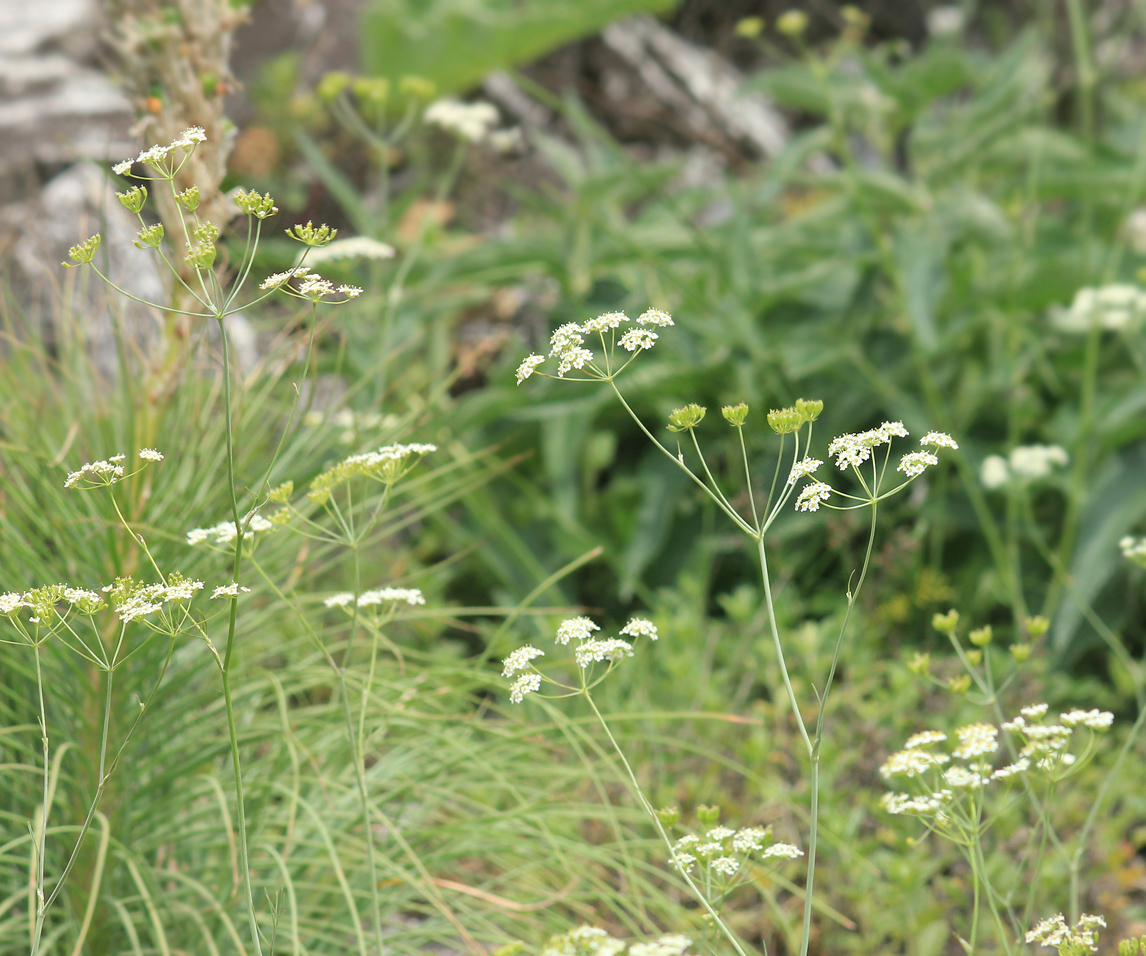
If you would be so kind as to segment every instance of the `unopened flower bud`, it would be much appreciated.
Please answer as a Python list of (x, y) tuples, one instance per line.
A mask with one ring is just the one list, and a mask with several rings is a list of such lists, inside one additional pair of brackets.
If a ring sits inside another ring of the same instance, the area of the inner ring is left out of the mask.
[(706, 408), (691, 402), (690, 404), (680, 409), (676, 409), (670, 413), (668, 429), (673, 432), (682, 432), (696, 427), (705, 418)]
[(1139, 939), (1132, 937), (1121, 941), (1118, 943), (1118, 956), (1137, 956), (1139, 949)]
[[(279, 212), (278, 208), (269, 192), (261, 195), (257, 190), (248, 191), (240, 188), (235, 194), (234, 199), (235, 204), (242, 212), (260, 219), (264, 219)], [(296, 229), (305, 228), (296, 226)], [(311, 225), (308, 221), (307, 228)]]
[(908, 670), (919, 676), (925, 676), (929, 672), (930, 658), (930, 654), (916, 652), (913, 657), (907, 664)]
[(198, 208), (200, 200), (200, 191), (198, 186), (193, 185), (182, 191), (176, 194), (176, 199), (183, 207), (189, 211), (194, 211)]
[(737, 22), (735, 29), (735, 33), (739, 36), (744, 38), (751, 39), (758, 37), (763, 31), (765, 27), (765, 22), (763, 18), (754, 16), (744, 18)]
[(145, 186), (136, 185), (124, 192), (116, 192), (117, 197), (123, 206), (132, 213), (138, 213), (142, 208), (145, 203), (147, 197), (148, 191)]
[(950, 678), (948, 682), (948, 687), (953, 693), (962, 695), (969, 691), (971, 684), (971, 679), (970, 675), (964, 674), (959, 676)]
[(936, 613), (933, 617), (932, 621), (932, 625), (937, 631), (947, 634), (953, 634), (958, 625), (959, 614), (956, 610), (952, 609), (945, 614)]
[(1009, 649), (1011, 654), (1015, 661), (1020, 663), (1024, 662), (1030, 657), (1031, 651), (1031, 645), (1028, 643), (1019, 643), (1017, 644), (1012, 644)]
[(799, 37), (806, 31), (808, 24), (808, 17), (804, 12), (797, 10), (788, 10), (777, 19), (776, 26), (778, 31), (786, 36)]
[(796, 412), (800, 415), (804, 422), (810, 423), (815, 421), (822, 412), (824, 405), (823, 401), (819, 400), (806, 400), (802, 399), (797, 399), (794, 407)]
[(216, 247), (210, 243), (200, 243), (189, 247), (185, 260), (197, 270), (206, 270), (212, 268), (216, 255)]
[(337, 229), (332, 229), (325, 224), (315, 228), (309, 220), (305, 225), (298, 224), (285, 231), (289, 237), (310, 247), (320, 247), (328, 245), (337, 235)]
[(744, 424), (749, 410), (748, 406), (744, 402), (739, 404), (722, 407), (722, 414), (725, 420), (731, 425), (738, 427)]
[(268, 501), (272, 503), (284, 504), (288, 502), (293, 494), (294, 486), (293, 481), (289, 480), (271, 491), (268, 495)]
[(770, 410), (766, 416), (768, 424), (774, 432), (781, 435), (796, 432), (804, 422), (804, 418), (795, 407), (786, 407), (788, 408)]
[(715, 805), (699, 805), (696, 809), (697, 820), (703, 825), (710, 826), (715, 824), (719, 821), (720, 813), (719, 807)]
[(966, 650), (966, 654), (967, 661), (973, 666), (977, 666), (981, 663), (983, 656), (983, 652), (978, 649)]
[(73, 264), (64, 263), (65, 267), (71, 268), (75, 266), (92, 262), (101, 242), (101, 235), (97, 233), (88, 239), (70, 248), (68, 254)]
[(149, 227), (145, 227), (139, 231), (137, 238), (133, 240), (133, 244), (138, 248), (158, 248), (164, 236), (164, 227), (160, 222)]
[(332, 101), (345, 90), (349, 87), (352, 81), (350, 74), (342, 71), (333, 71), (323, 75), (316, 86), (316, 92), (319, 98), (328, 102)]
[(1046, 634), (1049, 629), (1050, 623), (1046, 617), (1041, 616), (1027, 617), (1024, 625), (1027, 634), (1033, 642)]
[(662, 826), (667, 827), (673, 826), (679, 822), (680, 816), (679, 808), (675, 807), (660, 808), (656, 812), (657, 816)]
[(982, 648), (990, 644), (993, 638), (993, 633), (990, 625), (985, 625), (984, 627), (972, 630), (968, 635), (968, 639), (975, 647)]

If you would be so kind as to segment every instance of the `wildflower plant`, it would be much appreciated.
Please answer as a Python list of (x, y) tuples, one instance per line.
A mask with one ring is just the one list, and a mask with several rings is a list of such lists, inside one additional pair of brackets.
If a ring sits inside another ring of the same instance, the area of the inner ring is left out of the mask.
[[(143, 252), (155, 256), (173, 279), (176, 303), (143, 302), (112, 283), (96, 261), (101, 237), (97, 234), (71, 247), (68, 268), (88, 268), (119, 294), (165, 312), (216, 323), (221, 341), (227, 472), (231, 517), (213, 526), (189, 530), (186, 542), (224, 549), (231, 557), (231, 580), (214, 587), (209, 599), (226, 603), (215, 615), (226, 618), (226, 637), (221, 647), (208, 634), (209, 619), (191, 616), (186, 605), (205, 584), (167, 575), (151, 560), (159, 584), (145, 585), (126, 578), (109, 585), (102, 600), (123, 625), (141, 626), (170, 637), (173, 645), (182, 633), (193, 632), (204, 641), (219, 667), (229, 730), (238, 830), (237, 847), (252, 946), (257, 954), (263, 952), (252, 886), (242, 769), (232, 690), (238, 600), (251, 589), (242, 584), (243, 558), (252, 556), (255, 542), (288, 521), (292, 514), (285, 506), (289, 492), (269, 490), (269, 477), (276, 463), (273, 458), (262, 481), (253, 490), (253, 506), (241, 510), (234, 467), (235, 447), (229, 317), (274, 295), (285, 295), (307, 303), (311, 311), (310, 335), (304, 367), (309, 367), (318, 306), (345, 304), (361, 294), (361, 288), (330, 283), (305, 264), (306, 252), (326, 246), (336, 238), (336, 230), (309, 222), (291, 227), (285, 233), (304, 248), (297, 267), (263, 281), (255, 297), (244, 298), (263, 233), (263, 224), (279, 211), (271, 195), (240, 189), (234, 195), (234, 203), (246, 220), (245, 246), (238, 262), (231, 267), (217, 252), (222, 226), (199, 217), (199, 190), (194, 185), (179, 189), (175, 182), (206, 136), (202, 128), (190, 127), (168, 145), (146, 148), (136, 157), (113, 165), (113, 172), (135, 182), (117, 195), (122, 206), (138, 218), (140, 229), (134, 245)], [(123, 454), (86, 464), (67, 476), (66, 487), (76, 489), (109, 489), (164, 456), (153, 449), (140, 449), (130, 467)], [(173, 237), (160, 224), (150, 224), (144, 217), (152, 190), (165, 191), (176, 212), (180, 231)], [(33, 952), (37, 950), (44, 914), (68, 875), (65, 871), (51, 894), (44, 895), (45, 876), (41, 871), (37, 878), (39, 906)], [(68, 639), (110, 674), (122, 657), (100, 658), (92, 641), (84, 642), (68, 627)], [(60, 620), (54, 634), (67, 625), (68, 616), (47, 617), (49, 605), (41, 600), (39, 620)], [(79, 836), (81, 842), (98, 804), (101, 786)], [(270, 520), (259, 513), (266, 504), (279, 504)], [(293, 422), (301, 390), (297, 390), (286, 428)], [(79, 607), (97, 608), (93, 598), (82, 597)], [(167, 251), (168, 241), (183, 247), (179, 253)], [(45, 776), (49, 773), (45, 742)]]
[[(518, 386), (535, 376), (606, 385), (652, 444), (678, 467), (756, 548), (769, 630), (789, 705), (798, 729), (809, 768), (810, 807), (801, 956), (807, 955), (811, 936), (818, 825), (820, 754), (826, 705), (838, 667), (851, 611), (866, 577), (874, 543), (879, 504), (907, 488), (940, 461), (939, 454), (959, 449), (956, 441), (944, 432), (930, 431), (921, 436), (918, 449), (901, 452), (892, 465), (892, 442), (909, 437), (903, 422), (887, 422), (866, 431), (837, 436), (820, 457), (813, 456), (813, 426), (824, 408), (821, 401), (799, 399), (794, 405), (766, 413), (766, 427), (780, 439), (777, 467), (766, 496), (758, 493), (751, 472), (745, 429), (749, 421), (749, 407), (743, 403), (722, 408), (720, 417), (737, 432), (747, 508), (737, 508), (712, 471), (698, 437), (708, 410), (694, 402), (670, 412), (666, 428), (676, 438), (675, 450), (659, 439), (628, 403), (618, 384), (631, 365), (656, 345), (661, 334), (675, 324), (671, 314), (651, 308), (632, 320), (624, 312), (608, 312), (582, 322), (564, 323), (551, 334), (548, 354), (530, 354), (515, 371)], [(819, 710), (813, 725), (805, 720), (791, 680), (773, 598), (766, 538), (775, 521), (789, 506), (799, 512), (870, 510), (870, 529), (866, 554), (854, 587), (846, 594), (846, 610), (819, 696)], [(516, 675), (511, 698), (518, 702), (552, 681), (536, 664), (531, 650), (506, 661), (505, 676)], [(630, 652), (626, 647), (591, 637), (592, 621), (581, 625), (576, 634), (568, 621), (569, 632), (586, 648), (577, 661), (583, 672), (588, 663), (607, 660), (609, 669)], [(592, 685), (584, 676), (580, 687), (568, 687), (565, 692), (584, 694), (626, 768), (630, 784), (665, 842), (671, 858), (676, 851), (589, 693)], [(687, 871), (681, 871), (693, 892), (737, 951), (741, 947)], [(817, 477), (827, 460), (852, 480), (848, 486), (834, 485)]]

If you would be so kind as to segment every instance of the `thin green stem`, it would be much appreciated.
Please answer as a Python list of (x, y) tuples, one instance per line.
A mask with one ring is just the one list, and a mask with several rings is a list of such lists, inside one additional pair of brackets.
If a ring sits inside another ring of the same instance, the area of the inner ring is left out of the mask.
[[(675, 856), (672, 843), (655, 810), (646, 798), (637, 778), (623, 751), (593, 699), (591, 694), (583, 692), (585, 697), (603, 729), (627, 774), (630, 783), (635, 794), (650, 818), (669, 851), (671, 856)], [(681, 869), (681, 874), (695, 897), (731, 944), (739, 956), (747, 956), (736, 937), (724, 922), (709, 901), (706, 894), (699, 888), (688, 873)]]
[[(235, 786), (237, 816), (239, 827), (239, 852), (252, 945), (257, 956), (263, 956), (253, 897), (243, 782), (231, 683), (231, 668), (234, 648), (238, 606), (238, 593), (230, 599), (227, 641), (221, 667), (221, 676), (224, 695)], [(244, 530), (239, 518), (234, 463), (234, 450), (229, 343), (224, 321), (217, 318), (222, 345), (226, 438), (227, 474), (232, 515), (236, 530), (232, 571), (232, 583), (238, 583), (240, 576)]]

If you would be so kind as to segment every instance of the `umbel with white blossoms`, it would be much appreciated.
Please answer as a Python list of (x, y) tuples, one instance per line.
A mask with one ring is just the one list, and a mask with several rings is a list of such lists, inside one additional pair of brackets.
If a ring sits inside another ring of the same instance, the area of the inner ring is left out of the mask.
[[(234, 269), (236, 280), (229, 290), (216, 274), (217, 246), (222, 226), (199, 217), (200, 191), (197, 185), (180, 190), (174, 182), (195, 150), (207, 138), (202, 128), (192, 126), (167, 146), (153, 146), (140, 152), (137, 157), (115, 164), (112, 172), (138, 182), (116, 195), (122, 205), (139, 219), (140, 229), (134, 243), (140, 249), (150, 249), (172, 275), (181, 300), (177, 309), (166, 303), (145, 303), (158, 309), (197, 318), (213, 318), (220, 321), (254, 303), (239, 303), (236, 298), (248, 279), (261, 239), (263, 221), (279, 212), (270, 195), (238, 188), (234, 194), (234, 203), (246, 217), (247, 241), (243, 257)], [(293, 269), (269, 277), (259, 286), (263, 293), (256, 301), (278, 292), (313, 303), (341, 304), (359, 296), (363, 290), (351, 285), (333, 285), (305, 264), (306, 252), (327, 246), (337, 236), (337, 230), (307, 222), (287, 229), (286, 234), (305, 248), (302, 259)], [(149, 196), (149, 184), (170, 193), (185, 242), (180, 269), (164, 250), (164, 226), (147, 222), (143, 215)], [(87, 266), (119, 292), (94, 261), (102, 239), (98, 233), (69, 249), (70, 267)]]
[[(872, 554), (878, 504), (901, 491), (940, 463), (940, 452), (958, 450), (958, 443), (944, 431), (926, 431), (917, 448), (901, 453), (891, 469), (892, 441), (909, 437), (903, 421), (887, 421), (873, 429), (836, 436), (822, 457), (811, 455), (813, 425), (824, 409), (821, 401), (797, 399), (793, 405), (766, 413), (767, 427), (780, 438), (774, 479), (760, 487), (754, 482), (745, 431), (750, 409), (743, 403), (722, 407), (721, 416), (734, 431), (741, 458), (734, 479), (744, 486), (739, 494), (725, 491), (725, 482), (711, 468), (697, 436), (708, 409), (693, 402), (669, 413), (666, 428), (675, 438), (666, 444), (633, 410), (617, 384), (625, 371), (659, 343), (662, 334), (676, 323), (667, 312), (651, 308), (632, 320), (623, 311), (608, 312), (582, 322), (564, 323), (552, 333), (547, 354), (530, 354), (516, 369), (518, 386), (534, 376), (607, 385), (643, 433), (755, 546), (759, 563), (766, 616), (779, 673), (809, 766), (810, 819), (800, 953), (806, 956), (811, 939), (819, 804), (819, 769), (825, 710), (840, 659), (850, 615), (844, 614), (827, 674), (816, 678), (818, 714), (814, 722), (806, 719), (790, 678), (771, 588), (765, 536), (789, 503), (799, 512), (870, 509), (871, 530), (862, 567), (845, 597), (849, 613), (863, 585)], [(590, 633), (597, 626), (584, 618), (562, 625), (581, 642), (577, 662), (583, 671), (591, 663), (608, 660), (610, 669), (632, 650), (620, 639), (595, 640)], [(532, 664), (544, 652), (528, 645), (505, 660), (504, 676), (517, 676), (509, 694), (516, 703), (552, 679)], [(707, 897), (684, 872), (685, 881), (734, 949), (741, 952), (737, 938), (720, 920)], [(827, 458), (853, 479), (852, 487), (838, 487), (815, 477)], [(565, 694), (584, 693), (592, 706), (589, 680), (583, 676), (581, 688), (564, 687)], [(656, 819), (637, 781), (625, 762), (631, 787)], [(624, 762), (624, 756), (603, 719), (597, 715)]]

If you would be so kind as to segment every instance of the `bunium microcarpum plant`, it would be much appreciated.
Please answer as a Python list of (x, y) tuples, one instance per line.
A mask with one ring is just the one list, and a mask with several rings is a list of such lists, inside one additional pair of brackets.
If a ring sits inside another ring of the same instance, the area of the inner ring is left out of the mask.
[[(580, 323), (565, 323), (552, 333), (548, 355), (531, 354), (520, 365), (516, 373), (518, 385), (535, 375), (578, 382), (607, 384), (646, 437), (706, 494), (729, 521), (755, 545), (759, 562), (766, 615), (788, 701), (809, 763), (810, 815), (800, 956), (807, 956), (810, 941), (818, 831), (820, 753), (826, 709), (851, 614), (871, 562), (879, 503), (902, 491), (938, 461), (937, 450), (959, 448), (948, 434), (932, 431), (920, 438), (920, 449), (906, 452), (891, 469), (891, 443), (909, 435), (902, 422), (887, 422), (865, 432), (840, 435), (829, 444), (827, 455), (844, 472), (851, 472), (857, 488), (846, 492), (814, 477), (825, 461), (810, 456), (812, 427), (824, 407), (821, 401), (798, 400), (793, 406), (768, 412), (767, 424), (780, 438), (778, 461), (766, 499), (759, 504), (752, 479), (744, 434), (749, 410), (743, 403), (722, 408), (722, 417), (738, 434), (749, 506), (747, 516), (735, 508), (712, 474), (696, 434), (707, 410), (693, 403), (670, 413), (667, 428), (690, 445), (691, 464), (679, 444), (675, 452), (660, 441), (632, 409), (617, 384), (628, 366), (656, 345), (660, 330), (675, 325), (670, 314), (651, 308), (632, 321), (622, 312), (609, 312)], [(841, 511), (870, 509), (870, 527), (865, 557), (855, 585), (846, 595), (846, 608), (818, 704), (814, 726), (804, 719), (790, 679), (776, 614), (768, 565), (767, 532), (790, 501), (801, 512), (815, 512), (822, 507)], [(626, 770), (628, 779), (692, 892), (739, 954), (745, 954), (705, 893), (690, 876), (688, 863), (671, 841), (655, 809), (645, 797), (632, 770), (592, 698), (591, 689), (600, 678), (588, 679), (588, 669), (606, 660), (610, 670), (632, 651), (627, 643), (618, 639), (596, 639), (587, 632), (573, 635), (583, 642), (575, 658), (583, 679), (578, 687), (556, 686), (558, 697), (577, 693), (586, 697)], [(518, 672), (510, 697), (517, 702), (553, 682), (533, 663), (540, 654), (535, 648), (519, 648), (506, 662), (507, 677)], [(543, 369), (547, 362), (556, 362), (555, 375)], [(789, 460), (787, 477), (783, 477), (784, 460)]]
[[(174, 279), (174, 304), (146, 302), (115, 285), (95, 262), (101, 239), (98, 233), (70, 248), (68, 267), (90, 267), (109, 286), (126, 297), (166, 313), (216, 322), (220, 336), (226, 428), (226, 459), (231, 520), (227, 537), (233, 555), (231, 581), (215, 594), (230, 601), (226, 640), (216, 659), (220, 671), (229, 731), (239, 834), (238, 847), (252, 947), (261, 956), (262, 948), (253, 897), (241, 764), (232, 695), (233, 654), (239, 602), (244, 541), (259, 518), (257, 508), (266, 501), (269, 480), (277, 455), (273, 458), (246, 514), (240, 514), (239, 494), (234, 471), (235, 434), (233, 428), (231, 358), (226, 318), (279, 292), (311, 304), (311, 338), (303, 368), (309, 368), (318, 304), (341, 305), (361, 295), (362, 289), (347, 285), (336, 286), (305, 265), (306, 252), (329, 245), (338, 231), (309, 222), (288, 228), (286, 235), (306, 247), (296, 267), (269, 277), (258, 286), (262, 294), (239, 305), (240, 294), (247, 284), (261, 238), (264, 221), (278, 212), (271, 195), (239, 189), (233, 202), (246, 217), (246, 241), (241, 259), (232, 271), (216, 263), (221, 225), (199, 218), (200, 189), (195, 185), (179, 190), (175, 180), (207, 135), (201, 127), (190, 127), (169, 145), (149, 147), (135, 158), (113, 165), (113, 173), (137, 181), (117, 197), (123, 206), (138, 217), (141, 227), (134, 243), (141, 250), (151, 249)], [(142, 214), (149, 195), (149, 187), (168, 191), (177, 209), (184, 270), (164, 250), (165, 230), (161, 223), (149, 224)], [(284, 434), (284, 439), (297, 408), (299, 389)], [(54, 898), (62, 879), (49, 899), (43, 901), (42, 910)], [(48, 770), (45, 745), (45, 775)], [(42, 930), (42, 912), (37, 919)], [(120, 467), (110, 460), (105, 465)]]

